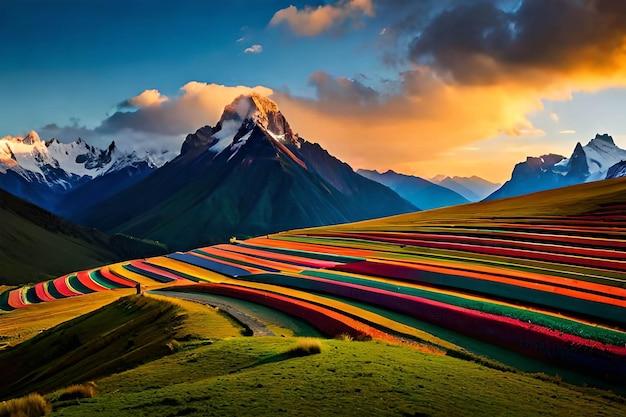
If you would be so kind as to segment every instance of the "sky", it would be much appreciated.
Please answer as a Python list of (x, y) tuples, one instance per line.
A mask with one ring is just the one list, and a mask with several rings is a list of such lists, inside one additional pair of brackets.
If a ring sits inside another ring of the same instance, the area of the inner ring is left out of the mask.
[(95, 0), (0, 0), (0, 136), (19, 136), (35, 129), (44, 140), (54, 137), (67, 143), (81, 137), (93, 145), (103, 147), (113, 140), (124, 149), (178, 150), (187, 134), (218, 121), (224, 107), (239, 95), (255, 91), (276, 101), (292, 127), (302, 138), (318, 143), (356, 169), (394, 170), (427, 178), (440, 174), (481, 177), (501, 183), (509, 178), (514, 164), (530, 157), (554, 152), (569, 157), (577, 141), (585, 144), (598, 133), (610, 133), (620, 147), (626, 148), (626, 128), (623, 110), (626, 99), (626, 2), (614, 0), (336, 0), (325, 1)]

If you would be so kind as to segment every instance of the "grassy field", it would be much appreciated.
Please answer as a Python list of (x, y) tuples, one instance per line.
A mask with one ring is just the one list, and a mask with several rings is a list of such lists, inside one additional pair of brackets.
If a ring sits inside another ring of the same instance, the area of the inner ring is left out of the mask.
[(59, 409), (52, 415), (67, 416), (99, 415), (103, 416), (136, 415), (170, 416), (185, 415), (203, 416), (210, 415), (289, 415), (312, 416), (328, 415), (381, 416), (565, 415), (614, 416), (626, 412), (623, 398), (592, 390), (573, 389), (527, 376), (499, 371), (453, 358), (430, 355), (406, 348), (375, 342), (355, 342), (336, 340), (323, 340), (321, 354), (294, 358), (287, 353), (298, 342), (292, 338), (239, 338), (222, 339), (209, 346), (187, 347), (175, 354), (140, 367), (96, 381), (101, 392), (97, 398), (81, 400), (80, 404)]
[[(103, 416), (138, 415), (148, 416), (215, 415), (282, 415), (435, 416), (518, 415), (616, 416), (626, 413), (625, 399), (610, 392), (566, 385), (553, 378), (496, 370), (476, 363), (447, 356), (431, 355), (403, 346), (374, 341), (320, 340), (321, 353), (302, 357), (290, 354), (302, 339), (294, 337), (243, 337), (241, 327), (215, 309), (191, 302), (150, 295), (125, 297), (94, 311), (70, 320), (0, 354), (1, 374), (10, 384), (3, 385), (2, 393), (5, 398), (23, 395), (35, 391), (47, 394), (74, 383), (96, 380), (97, 397), (53, 403), (53, 416), (79, 416), (97, 414)], [(44, 304), (59, 322), (104, 303), (106, 299), (86, 296)], [(28, 320), (34, 327), (42, 327), (47, 315), (40, 310), (37, 316), (33, 311)], [(32, 307), (0, 316), (0, 323), (14, 314), (26, 314)], [(16, 315), (13, 323), (27, 319)], [(67, 341), (80, 341), (72, 347)]]
[[(179, 340), (205, 340), (209, 334), (219, 337), (239, 335), (242, 329), (234, 325), (230, 319), (207, 307), (192, 305), (187, 306), (185, 302), (166, 302), (147, 296), (133, 296), (120, 298), (105, 306), (95, 310), (104, 300), (100, 298), (92, 299), (92, 311), (50, 328), (24, 342), (0, 351), (0, 373), (4, 379), (0, 392), (0, 399), (19, 396), (35, 390), (45, 392), (71, 384), (78, 383), (133, 367), (177, 350)], [(55, 320), (59, 321), (89, 309), (81, 297), (67, 300), (65, 313), (62, 305), (56, 308), (57, 316)], [(35, 329), (54, 323), (44, 314), (38, 317), (31, 313), (28, 323)], [(12, 319), (10, 313), (2, 318)], [(20, 322), (18, 317), (12, 323)]]

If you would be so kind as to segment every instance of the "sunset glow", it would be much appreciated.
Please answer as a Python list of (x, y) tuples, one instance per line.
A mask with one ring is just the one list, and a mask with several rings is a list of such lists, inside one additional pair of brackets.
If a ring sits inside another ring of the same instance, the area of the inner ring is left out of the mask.
[[(616, 111), (626, 98), (626, 11), (620, 2), (593, 0), (574, 2), (564, 0), (515, 2), (499, 0), (478, 3), (361, 0), (317, 2), (230, 2), (218, 5), (192, 0), (175, 10), (169, 2), (153, 2), (147, 15), (140, 1), (66, 1), (56, 7), (51, 1), (2, 3), (3, 62), (10, 62), (0, 77), (0, 107), (4, 115), (0, 136), (21, 135), (36, 129), (44, 140), (54, 137), (66, 142), (82, 137), (97, 146), (115, 140), (121, 147), (178, 150), (186, 135), (205, 125), (215, 125), (225, 105), (242, 92), (256, 91), (276, 101), (294, 129), (306, 140), (317, 142), (354, 168), (395, 170), (428, 178), (437, 175), (478, 175), (494, 181), (506, 181), (515, 163), (547, 153), (570, 154), (577, 142), (585, 143), (597, 133), (609, 133), (624, 148), (626, 131)], [(37, 29), (23, 37), (21, 28), (28, 19)], [(97, 24), (89, 17), (104, 14)]]

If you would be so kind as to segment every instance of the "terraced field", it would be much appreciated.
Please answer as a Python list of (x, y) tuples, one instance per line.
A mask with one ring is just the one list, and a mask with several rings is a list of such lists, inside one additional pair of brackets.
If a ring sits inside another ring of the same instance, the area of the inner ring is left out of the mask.
[(345, 334), (358, 339), (371, 338), (414, 345), (434, 353), (459, 352), (453, 345), (424, 331), (418, 323), (427, 323), (517, 353), (620, 384), (626, 379), (626, 181), (606, 181), (571, 188), (565, 199), (553, 191), (526, 197), (400, 216), (361, 223), (295, 231), (196, 249), (188, 252), (123, 263), (64, 276), (48, 282), (9, 291), (0, 298), (0, 308), (6, 311), (36, 303), (98, 291), (140, 285), (149, 289), (211, 294), (224, 300), (237, 299), (259, 304), (301, 319), (329, 337)]

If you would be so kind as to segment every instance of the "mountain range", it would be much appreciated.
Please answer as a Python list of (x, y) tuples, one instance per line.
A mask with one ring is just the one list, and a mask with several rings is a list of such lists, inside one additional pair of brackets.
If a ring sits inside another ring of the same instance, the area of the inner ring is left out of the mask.
[(385, 185), (416, 206), (425, 210), (430, 209), (460, 204), (469, 202), (469, 200), (452, 190), (443, 186), (438, 185), (419, 177), (400, 174), (390, 170), (383, 173), (373, 170), (358, 169), (357, 173), (367, 178)]
[(118, 149), (114, 141), (105, 149), (99, 149), (89, 145), (80, 138), (71, 143), (62, 143), (55, 139), (43, 142), (36, 132), (32, 131), (24, 137), (4, 137), (0, 139), (0, 188), (56, 214), (69, 215), (86, 202), (100, 199), (126, 188), (144, 178), (158, 167), (155, 157), (149, 153), (125, 152)]
[(261, 235), (282, 230), (347, 222), (416, 211), (416, 207), (385, 186), (360, 176), (348, 165), (335, 158), (318, 145), (307, 141), (295, 134), (274, 102), (261, 95), (239, 96), (226, 107), (216, 127), (206, 126), (187, 136), (182, 146), (180, 155), (131, 187), (96, 203), (85, 206), (69, 219), (81, 224), (114, 233), (119, 232), (166, 243), (172, 249), (183, 249), (224, 241), (234, 235), (241, 237)]
[(617, 147), (610, 135), (598, 135), (586, 145), (577, 144), (570, 158), (552, 154), (527, 159), (514, 168), (511, 179), (501, 186), (477, 177), (449, 177), (441, 175), (428, 180), (391, 171), (383, 172), (353, 169), (330, 154), (318, 144), (307, 141), (294, 132), (276, 104), (268, 98), (255, 94), (238, 97), (225, 108), (216, 126), (204, 126), (186, 137), (179, 155), (168, 162), (147, 152), (124, 152), (113, 142), (105, 149), (94, 148), (80, 138), (71, 143), (62, 143), (55, 139), (43, 142), (34, 130), (24, 137), (5, 137), (0, 139), (0, 188), (77, 224), (112, 234), (118, 233), (161, 242), (174, 251), (226, 241), (230, 236), (249, 237), (291, 229), (350, 222), (489, 199), (501, 198), (611, 177), (626, 176), (626, 151)]
[(615, 176), (619, 169), (614, 167), (626, 159), (626, 151), (616, 146), (612, 137), (607, 134), (598, 134), (583, 147), (579, 141), (569, 158), (555, 154), (550, 154), (537, 157), (528, 157), (526, 161), (516, 165), (509, 180), (499, 189), (486, 198), (490, 200), (514, 196), (587, 182), (596, 181)]
[(488, 196), (502, 186), (502, 184), (491, 182), (477, 176), (465, 177), (456, 176), (452, 177), (442, 175), (438, 175), (428, 180), (434, 183), (456, 192), (471, 202), (475, 202), (480, 201)]

